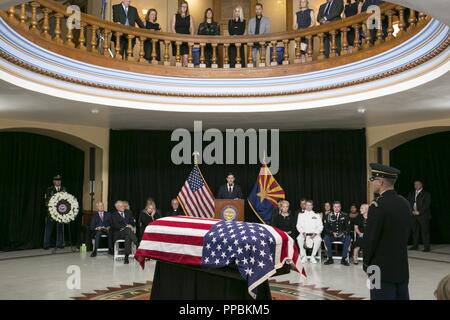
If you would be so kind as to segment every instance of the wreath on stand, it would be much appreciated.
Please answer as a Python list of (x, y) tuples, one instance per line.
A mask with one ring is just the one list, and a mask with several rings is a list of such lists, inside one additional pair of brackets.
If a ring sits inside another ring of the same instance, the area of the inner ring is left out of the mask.
[(66, 192), (59, 192), (54, 194), (49, 201), (48, 206), (49, 214), (52, 219), (57, 222), (67, 224), (74, 221), (79, 212), (79, 205), (77, 199), (72, 195)]

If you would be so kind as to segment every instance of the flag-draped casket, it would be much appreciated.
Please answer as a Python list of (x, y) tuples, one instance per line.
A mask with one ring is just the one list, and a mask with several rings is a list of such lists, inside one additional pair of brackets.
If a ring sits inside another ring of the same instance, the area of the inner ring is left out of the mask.
[(159, 219), (147, 226), (135, 255), (135, 257), (144, 269), (145, 258), (149, 258), (173, 263), (197, 266), (208, 268), (220, 268), (235, 265), (243, 278), (247, 281), (249, 293), (252, 297), (256, 296), (256, 287), (265, 281), (287, 262), (291, 262), (295, 266), (298, 261), (298, 252), (293, 239), (284, 232), (271, 226), (253, 223), (179, 216)]

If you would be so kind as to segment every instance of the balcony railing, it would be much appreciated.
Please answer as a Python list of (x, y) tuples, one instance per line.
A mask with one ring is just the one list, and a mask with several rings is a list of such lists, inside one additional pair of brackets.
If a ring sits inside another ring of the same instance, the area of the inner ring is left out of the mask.
[[(49, 0), (36, 0), (10, 8), (5, 12), (0, 10), (0, 15), (21, 34), (34, 42), (58, 53), (82, 61), (107, 67), (151, 74), (190, 77), (260, 77), (296, 74), (329, 68), (365, 59), (383, 52), (403, 43), (422, 29), (432, 19), (423, 13), (392, 4), (386, 3), (380, 6), (381, 21), (386, 21), (385, 31), (379, 25), (374, 39), (368, 29), (368, 20), (372, 13), (363, 13), (338, 21), (301, 30), (255, 36), (193, 36), (151, 31), (122, 25), (99, 19), (81, 12), (80, 29), (70, 29), (66, 28), (66, 21), (72, 14), (66, 7)], [(126, 58), (122, 57), (120, 50), (120, 41), (111, 42), (111, 38), (119, 39), (125, 35), (129, 43)], [(182, 67), (180, 49), (183, 43), (187, 43), (189, 50), (187, 67)], [(234, 68), (230, 68), (229, 48), (232, 44), (236, 47), (236, 64)], [(152, 41), (151, 59), (145, 59), (144, 46), (145, 41)], [(211, 68), (206, 66), (205, 49), (208, 45), (212, 50)], [(260, 47), (261, 53), (253, 62), (252, 48), (256, 45)], [(348, 37), (349, 30), (354, 30), (354, 45), (350, 47)], [(194, 65), (194, 51), (199, 48), (199, 65)], [(161, 61), (157, 60), (156, 43), (160, 43), (161, 51)], [(325, 43), (328, 38), (330, 43), (329, 56), (325, 50)], [(301, 41), (306, 42), (306, 52), (302, 56)], [(240, 47), (244, 47), (246, 53), (242, 57)], [(176, 54), (172, 56), (171, 50), (174, 45)], [(283, 53), (280, 60), (277, 48)], [(131, 47), (136, 40), (136, 48)], [(361, 37), (363, 29), (365, 36)], [(337, 46), (339, 38), (341, 45)]]

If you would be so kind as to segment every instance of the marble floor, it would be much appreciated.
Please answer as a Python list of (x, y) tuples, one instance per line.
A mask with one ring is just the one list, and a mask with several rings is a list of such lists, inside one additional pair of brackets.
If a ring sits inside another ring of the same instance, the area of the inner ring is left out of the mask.
[[(0, 299), (68, 299), (98, 290), (136, 283), (143, 283), (152, 279), (154, 270), (154, 262), (147, 262), (144, 271), (133, 259), (128, 266), (113, 260), (112, 256), (102, 253), (95, 258), (90, 258), (89, 253), (68, 253), (37, 255), (30, 257), (13, 256), (2, 260), (0, 255)], [(409, 259), (411, 276), (410, 285), (410, 294), (412, 299), (434, 299), (434, 291), (439, 280), (450, 273), (449, 247), (441, 246), (433, 253), (412, 252)], [(337, 263), (328, 267), (322, 264), (306, 264), (307, 280), (302, 283), (319, 287), (328, 287), (335, 290), (341, 290), (345, 293), (350, 293), (357, 297), (367, 298), (366, 278), (361, 265), (346, 267)], [(276, 277), (275, 280), (295, 283), (299, 281), (298, 273), (291, 273), (287, 275)]]

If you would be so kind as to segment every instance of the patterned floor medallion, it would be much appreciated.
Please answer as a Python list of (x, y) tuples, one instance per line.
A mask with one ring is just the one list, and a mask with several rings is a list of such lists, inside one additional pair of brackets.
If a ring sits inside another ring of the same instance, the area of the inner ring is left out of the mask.
[[(339, 290), (332, 290), (328, 288), (317, 288), (316, 286), (312, 285), (291, 284), (288, 282), (270, 282), (272, 297), (275, 300), (362, 300), (363, 298), (353, 296), (353, 294), (343, 293)], [(150, 281), (145, 284), (141, 283), (135, 283), (132, 285), (122, 285), (118, 288), (111, 287), (103, 290), (95, 290), (95, 293), (86, 293), (79, 297), (72, 297), (76, 300), (149, 300), (152, 284)]]

